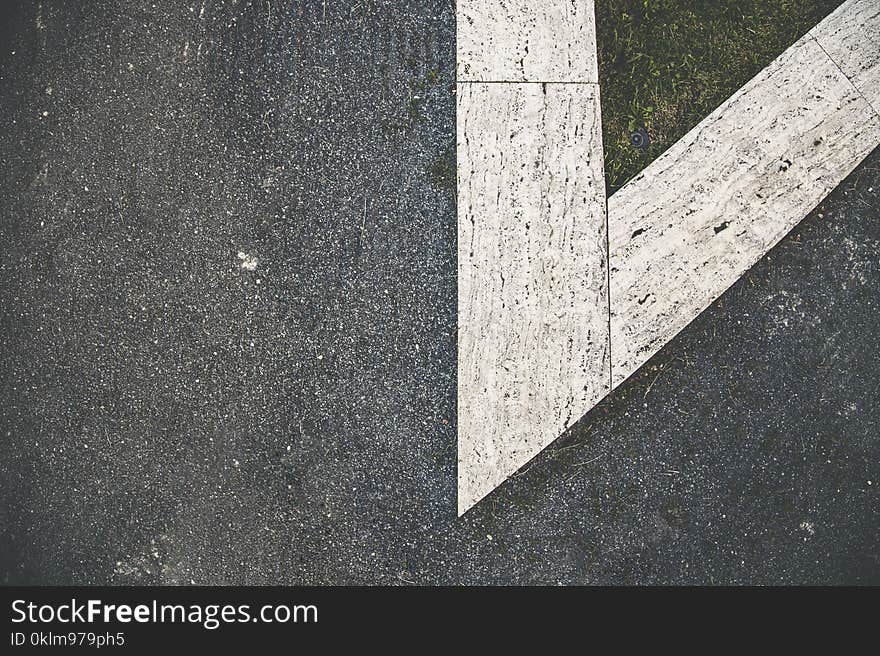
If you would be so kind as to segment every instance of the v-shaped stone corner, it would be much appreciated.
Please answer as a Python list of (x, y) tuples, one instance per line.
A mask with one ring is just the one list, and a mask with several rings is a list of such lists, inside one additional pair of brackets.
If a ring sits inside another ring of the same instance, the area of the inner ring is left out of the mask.
[[(491, 38), (481, 40), (476, 22), (468, 21), (466, 38), (460, 40), (459, 63), (479, 60), (478, 74), (458, 84), (458, 257), (459, 261), (458, 510), (461, 515), (549, 444), (681, 331), (781, 239), (880, 143), (880, 86), (870, 84), (880, 78), (880, 11), (875, 0), (847, 1), (607, 201), (607, 235), (598, 85), (588, 77), (590, 66), (566, 68), (566, 63), (595, 53), (595, 40), (562, 57), (556, 44), (549, 52), (559, 84), (521, 79), (525, 72), (473, 54), (473, 44), (505, 42), (499, 52), (522, 53), (531, 33), (547, 36), (554, 26), (534, 21), (564, 20), (561, 32), (594, 37), (594, 30), (579, 27), (577, 20), (592, 21), (592, 0), (582, 0), (576, 17), (562, 0), (539, 12), (525, 0), (517, 0), (503, 20), (490, 23)], [(468, 0), (460, 4), (459, 25), (463, 19), (478, 1)], [(497, 82), (510, 69), (519, 76), (515, 82)]]

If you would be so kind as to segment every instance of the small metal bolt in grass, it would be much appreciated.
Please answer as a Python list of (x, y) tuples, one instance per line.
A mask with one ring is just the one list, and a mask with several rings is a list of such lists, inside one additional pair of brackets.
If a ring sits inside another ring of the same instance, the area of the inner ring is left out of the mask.
[(636, 148), (643, 151), (647, 149), (650, 145), (650, 139), (648, 134), (644, 127), (637, 127), (630, 135), (630, 144)]

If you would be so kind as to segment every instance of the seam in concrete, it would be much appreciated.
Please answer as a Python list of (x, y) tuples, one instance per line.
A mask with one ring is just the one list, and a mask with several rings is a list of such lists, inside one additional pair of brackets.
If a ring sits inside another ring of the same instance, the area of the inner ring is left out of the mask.
[(851, 76), (845, 71), (841, 65), (826, 49), (818, 38), (811, 32), (807, 36), (813, 40), (820, 49), (846, 79), (859, 96), (861, 96), (872, 111), (880, 118), (880, 112), (874, 104), (855, 83)]
[(566, 85), (586, 85), (599, 86), (598, 82), (578, 81), (568, 81), (532, 79), (526, 80), (456, 80), (456, 84), (507, 84), (511, 85), (522, 84), (543, 84)]

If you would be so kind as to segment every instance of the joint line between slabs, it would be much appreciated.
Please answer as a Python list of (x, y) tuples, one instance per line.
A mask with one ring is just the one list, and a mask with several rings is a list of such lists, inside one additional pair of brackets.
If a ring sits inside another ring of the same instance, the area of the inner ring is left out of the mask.
[(522, 84), (536, 84), (569, 85), (594, 86), (599, 86), (599, 82), (559, 81), (548, 80), (544, 81), (538, 80), (460, 80), (456, 79), (456, 84), (507, 84), (511, 85)]
[(819, 40), (813, 33), (809, 33), (808, 35), (837, 69), (843, 76), (860, 97), (864, 100), (873, 113), (880, 119), (880, 112), (858, 87), (855, 84), (851, 78), (843, 69), (837, 61), (832, 57)]
[[(603, 194), (605, 202), (606, 244), (606, 277), (607, 297), (608, 353), (609, 377), (609, 394), (614, 388), (612, 346), (611, 296), (611, 279), (610, 240), (610, 219), (608, 209), (608, 195), (606, 186)], [(603, 163), (603, 187), (606, 182), (604, 172), (604, 160)]]

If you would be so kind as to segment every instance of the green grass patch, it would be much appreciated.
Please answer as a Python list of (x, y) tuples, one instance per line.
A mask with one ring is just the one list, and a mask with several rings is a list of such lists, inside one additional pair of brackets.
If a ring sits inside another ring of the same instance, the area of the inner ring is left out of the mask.
[[(609, 194), (621, 186), (672, 145), (738, 89), (840, 4), (841, 0), (598, 0), (596, 8), (607, 183)], [(640, 150), (630, 144), (630, 134), (639, 127), (645, 127), (652, 143), (647, 149)]]

